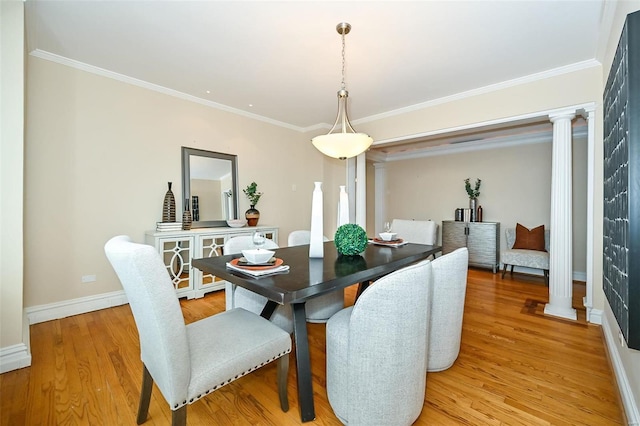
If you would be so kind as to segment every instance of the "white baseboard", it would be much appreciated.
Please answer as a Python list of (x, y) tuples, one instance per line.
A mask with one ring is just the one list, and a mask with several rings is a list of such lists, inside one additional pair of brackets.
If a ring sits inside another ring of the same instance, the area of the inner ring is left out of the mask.
[(601, 309), (587, 308), (588, 309), (587, 320), (589, 323), (601, 325), (602, 324), (603, 316), (603, 312)]
[(602, 328), (616, 379), (627, 419), (629, 425), (640, 425), (640, 413), (636, 404), (632, 390), (619, 352), (620, 344), (618, 338), (612, 335), (610, 327), (604, 314), (602, 318), (603, 323)]
[(22, 343), (2, 348), (0, 348), (0, 374), (18, 369), (27, 367), (31, 365), (32, 359), (30, 351), (30, 335), (29, 324), (25, 313), (23, 313), (23, 320), (22, 324), (23, 328), (22, 335)]
[(28, 345), (22, 343), (3, 348), (0, 348), (0, 374), (22, 368), (30, 366), (32, 357), (31, 356)]
[(25, 309), (29, 324), (33, 324), (85, 313), (116, 306), (118, 306), (129, 303), (123, 290), (108, 293), (63, 301), (54, 303), (29, 307)]
[(0, 374), (10, 371), (30, 366), (31, 362), (29, 325), (52, 320), (85, 313), (116, 306), (118, 306), (129, 303), (123, 290), (92, 296), (68, 300), (50, 304), (29, 307), (24, 310), (25, 314), (23, 322), (24, 327), (23, 334), (23, 343), (21, 343), (3, 348), (0, 348)]

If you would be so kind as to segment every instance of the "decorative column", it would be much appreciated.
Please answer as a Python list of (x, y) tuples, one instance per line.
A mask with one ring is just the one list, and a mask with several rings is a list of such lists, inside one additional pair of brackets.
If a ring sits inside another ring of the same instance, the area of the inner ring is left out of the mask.
[(366, 230), (366, 152), (358, 155), (356, 159), (356, 208), (355, 223)]
[(375, 231), (374, 229), (376, 235), (384, 231), (384, 222), (392, 220), (387, 217), (386, 205), (387, 201), (386, 192), (386, 163), (374, 163), (375, 177)]
[(346, 170), (346, 189), (347, 193), (352, 195), (349, 198), (349, 223), (356, 223), (356, 161), (356, 157), (352, 157), (345, 160), (347, 165)]
[(595, 105), (584, 109), (583, 117), (587, 119), (588, 129), (588, 139), (587, 180), (587, 221), (586, 280), (586, 294), (583, 300), (583, 303), (586, 309), (586, 318), (587, 322), (592, 322), (593, 298), (594, 255), (594, 194), (595, 172)]
[(551, 230), (550, 243), (549, 300), (545, 306), (544, 313), (555, 316), (576, 320), (577, 316), (576, 310), (572, 307), (572, 188), (572, 133), (571, 121), (575, 116), (575, 110), (557, 112), (549, 116), (553, 126), (551, 208), (550, 223)]

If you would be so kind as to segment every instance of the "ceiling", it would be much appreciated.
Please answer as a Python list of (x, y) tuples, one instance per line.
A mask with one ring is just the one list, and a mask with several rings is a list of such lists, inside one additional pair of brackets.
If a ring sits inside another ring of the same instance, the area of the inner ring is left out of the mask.
[(300, 131), (316, 130), (320, 134), (334, 122), (337, 109), (337, 93), (341, 80), (341, 39), (335, 28), (339, 22), (347, 21), (354, 27), (346, 37), (346, 85), (350, 95), (349, 114), (354, 125), (381, 114), (390, 114), (450, 96), (500, 83), (568, 67), (583, 67), (596, 65), (598, 46), (607, 40), (599, 40), (606, 3), (602, 0), (543, 1), (350, 1), (94, 1), (26, 0), (27, 50), (35, 55), (181, 96), (215, 107), (233, 111)]

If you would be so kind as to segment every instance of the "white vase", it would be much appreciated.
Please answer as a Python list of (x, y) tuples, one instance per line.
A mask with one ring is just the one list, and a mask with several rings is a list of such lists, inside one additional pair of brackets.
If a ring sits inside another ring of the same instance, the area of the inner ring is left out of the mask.
[(346, 192), (346, 187), (341, 184), (340, 189), (338, 206), (337, 225), (338, 228), (343, 225), (349, 223), (349, 206), (348, 195)]
[(315, 186), (312, 197), (312, 207), (311, 220), (310, 235), (309, 258), (323, 258), (324, 253), (323, 248), (324, 243), (323, 238), (323, 195), (321, 187), (322, 182), (314, 182)]

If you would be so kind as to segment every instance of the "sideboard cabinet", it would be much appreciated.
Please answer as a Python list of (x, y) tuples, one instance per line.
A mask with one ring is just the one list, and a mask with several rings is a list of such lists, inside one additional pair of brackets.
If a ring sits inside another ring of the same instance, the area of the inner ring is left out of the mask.
[(231, 228), (224, 227), (216, 228), (201, 228), (189, 230), (167, 231), (161, 232), (153, 230), (145, 232), (145, 243), (154, 246), (160, 255), (163, 261), (174, 286), (178, 297), (196, 298), (203, 297), (207, 292), (224, 289), (226, 281), (210, 274), (205, 274), (196, 268), (192, 268), (192, 259), (197, 258), (218, 256), (223, 255), (223, 248), (226, 241), (234, 237), (244, 235), (251, 235), (257, 230), (263, 231), (269, 239), (278, 242), (278, 227), (257, 226), (255, 227)]
[(499, 236), (500, 224), (495, 222), (473, 222), (451, 221), (442, 221), (442, 251), (444, 255), (462, 247), (467, 247), (469, 256), (469, 264), (473, 266), (487, 267), (492, 268), (494, 274), (499, 268)]

